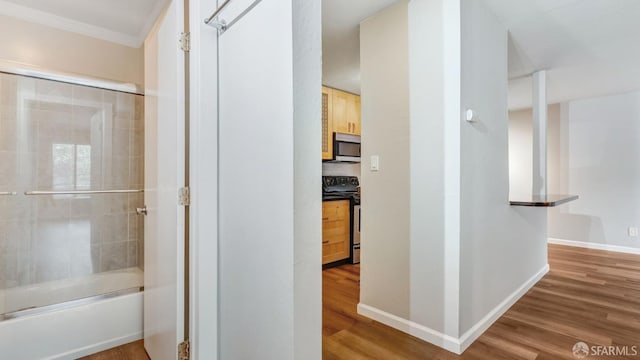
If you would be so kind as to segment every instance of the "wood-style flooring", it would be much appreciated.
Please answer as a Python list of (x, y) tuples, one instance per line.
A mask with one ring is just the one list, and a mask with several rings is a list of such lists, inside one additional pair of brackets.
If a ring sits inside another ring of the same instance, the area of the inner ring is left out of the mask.
[[(323, 359), (453, 359), (512, 360), (517, 359), (538, 360), (575, 359), (571, 348), (580, 340), (590, 345), (619, 345), (636, 346), (640, 353), (640, 256), (555, 245), (549, 245), (550, 272), (511, 308), (460, 356), (451, 353), (356, 314), (359, 292), (359, 265), (348, 265), (323, 271)], [(588, 359), (640, 359), (640, 354), (634, 356), (589, 356)]]
[(89, 356), (83, 358), (80, 360), (150, 360), (146, 353), (144, 349), (143, 341), (141, 340), (139, 341), (133, 342), (119, 347), (108, 350)]
[[(533, 360), (576, 360), (571, 350), (576, 342), (583, 341), (590, 345), (620, 345), (637, 346), (640, 352), (640, 256), (553, 245), (549, 245), (550, 272), (510, 309), (461, 356), (456, 355), (357, 314), (356, 309), (359, 296), (359, 265), (347, 265), (323, 271), (323, 359), (346, 359), (350, 360), (369, 359), (424, 359)], [(140, 341), (85, 358), (89, 360), (148, 360)], [(640, 359), (640, 354), (635, 356), (590, 356), (585, 359)]]

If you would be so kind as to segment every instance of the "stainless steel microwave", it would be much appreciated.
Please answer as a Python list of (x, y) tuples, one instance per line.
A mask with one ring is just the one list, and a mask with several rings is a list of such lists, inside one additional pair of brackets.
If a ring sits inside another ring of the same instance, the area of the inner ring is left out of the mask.
[(334, 144), (333, 148), (334, 152), (333, 161), (349, 162), (361, 162), (361, 138), (359, 135), (355, 135), (340, 133), (334, 133)]

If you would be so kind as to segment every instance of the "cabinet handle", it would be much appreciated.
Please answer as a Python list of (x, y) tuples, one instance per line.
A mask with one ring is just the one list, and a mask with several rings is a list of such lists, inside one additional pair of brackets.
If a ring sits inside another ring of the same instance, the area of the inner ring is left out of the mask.
[(323, 217), (322, 220), (324, 221), (325, 220), (329, 220), (329, 217)]
[(323, 244), (327, 244), (330, 242), (327, 240), (322, 242)]

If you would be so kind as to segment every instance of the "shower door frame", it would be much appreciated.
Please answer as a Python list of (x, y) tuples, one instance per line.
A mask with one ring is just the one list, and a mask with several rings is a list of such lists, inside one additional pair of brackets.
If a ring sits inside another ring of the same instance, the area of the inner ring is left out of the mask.
[[(142, 286), (114, 292), (87, 297), (80, 300), (64, 302), (16, 312), (5, 318), (0, 318), (0, 332), (9, 336), (4, 338), (5, 349), (8, 353), (23, 354), (27, 353), (24, 342), (31, 342), (37, 338), (43, 339), (41, 345), (32, 349), (41, 356), (54, 356), (81, 357), (142, 338), (142, 322), (137, 315), (142, 315)], [(27, 64), (0, 59), (0, 73), (19, 76), (124, 93), (145, 96), (142, 88), (136, 84), (113, 81), (82, 75), (52, 70)], [(56, 335), (71, 331), (82, 331), (82, 324), (87, 321), (104, 322), (105, 326), (100, 327), (98, 332), (89, 331), (76, 334), (72, 340), (65, 341)], [(59, 330), (54, 337), (50, 332), (55, 326)], [(95, 192), (102, 193), (120, 192), (117, 190)], [(20, 321), (1, 321), (13, 319), (20, 316)]]
[(133, 83), (119, 82), (81, 75), (47, 69), (28, 64), (4, 60), (0, 59), (0, 73), (4, 73), (8, 74), (17, 75), (39, 79), (48, 80), (75, 85), (85, 86), (100, 89), (127, 93), (137, 95), (145, 95), (144, 90), (141, 86)]
[[(111, 81), (88, 76), (57, 71), (26, 64), (0, 59), (0, 73), (67, 84), (74, 86), (81, 86), (142, 96), (146, 95), (141, 87), (135, 84)], [(119, 296), (143, 291), (144, 285), (133, 288), (121, 289), (113, 292), (98, 294), (78, 299), (73, 299), (60, 303), (54, 303), (21, 310), (13, 310), (0, 315), (0, 321), (39, 314), (89, 303)], [(100, 190), (58, 191), (54, 189), (30, 189), (20, 192), (15, 189), (3, 195), (17, 196), (50, 195), (82, 195), (112, 193), (142, 193), (145, 189), (109, 190)], [(29, 101), (45, 101), (49, 103), (72, 104), (59, 101), (64, 98), (60, 96), (44, 95), (17, 92), (16, 99), (18, 103), (23, 104)], [(94, 108), (98, 112), (103, 112), (103, 118), (110, 118), (111, 110), (106, 105), (84, 100), (77, 105)], [(17, 106), (17, 119), (24, 119), (25, 105)], [(111, 164), (102, 164), (104, 170), (105, 166), (110, 168)]]

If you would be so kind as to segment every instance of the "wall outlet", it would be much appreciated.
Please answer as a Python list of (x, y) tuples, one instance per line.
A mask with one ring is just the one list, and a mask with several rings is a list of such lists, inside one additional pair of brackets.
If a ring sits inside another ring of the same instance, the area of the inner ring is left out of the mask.
[(638, 237), (639, 235), (639, 231), (637, 227), (629, 227), (628, 230), (628, 236), (633, 237)]

